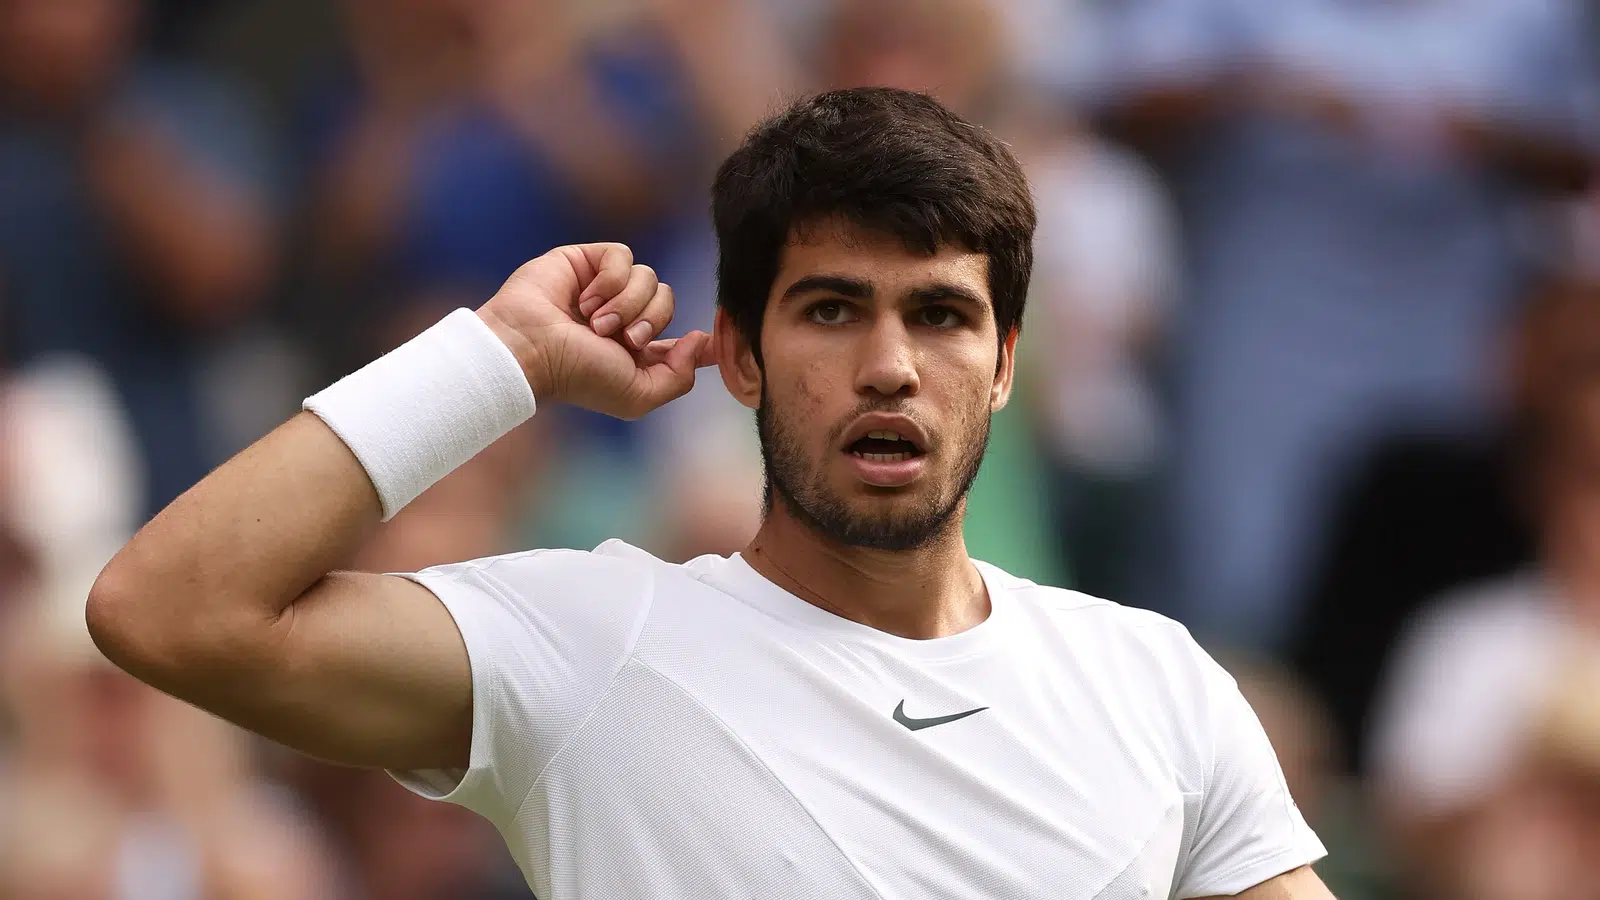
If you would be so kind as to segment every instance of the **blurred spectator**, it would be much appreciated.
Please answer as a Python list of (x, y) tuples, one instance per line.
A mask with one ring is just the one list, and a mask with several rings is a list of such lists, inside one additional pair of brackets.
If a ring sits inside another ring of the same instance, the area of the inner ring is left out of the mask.
[(1151, 480), (1166, 449), (1165, 419), (1150, 377), (1152, 353), (1171, 314), (1178, 268), (1175, 221), (1162, 185), (1142, 161), (1061, 116), (1020, 132), (1017, 145), (1032, 181), (1040, 219), (1029, 311), (1028, 338), (1019, 351), (1026, 366), (1026, 392), (1043, 454), (1050, 462), (1054, 523), (1077, 590), (1126, 601), (1134, 591), (1131, 566), (1137, 558), (1136, 545), (1147, 538), (1146, 517)]
[(836, 0), (828, 11), (813, 63), (822, 89), (871, 85), (885, 85), (932, 92), (945, 104), (976, 121), (992, 123), (1010, 72), (1002, 65), (1005, 48), (1002, 19), (992, 5), (978, 0)]
[(1600, 896), (1600, 858), (1594, 854), (1600, 823), (1600, 674), (1593, 664), (1600, 654), (1600, 458), (1600, 288), (1592, 286), (1547, 295), (1533, 330), (1544, 339), (1526, 361), (1536, 370), (1526, 380), (1540, 389), (1542, 415), (1531, 434), (1523, 473), (1541, 543), (1538, 564), (1519, 573), (1451, 593), (1432, 606), (1408, 628), (1383, 695), (1373, 739), (1374, 787), (1403, 850), (1411, 878), (1427, 897), (1555, 898)]
[(4, 697), (17, 724), (17, 744), (0, 772), (0, 895), (19, 900), (105, 900), (302, 898), (316, 900), (332, 895), (331, 870), (308, 823), (276, 791), (253, 777), (244, 733), (142, 685), (101, 660), (78, 619), (61, 619), (60, 611), (39, 606), (4, 637)]
[(158, 898), (323, 898), (331, 895), (331, 871), (308, 821), (285, 796), (256, 775), (246, 734), (147, 688), (104, 662), (90, 641), (83, 618), (88, 585), (139, 520), (136, 446), (121, 415), (114, 388), (91, 366), (58, 362), (36, 367), (9, 383), (0, 408), (0, 449), (4, 454), (4, 517), (32, 563), (7, 585), (12, 608), (0, 612), (0, 720), (10, 724), (0, 741), (0, 896), (22, 900), (142, 900)]
[(533, 897), (492, 825), (469, 811), (447, 804), (433, 803), (409, 793), (382, 772), (340, 769), (297, 759), (290, 764), (290, 778), (324, 821), (326, 845), (339, 851), (343, 889), (337, 896), (376, 900), (508, 900)]
[[(364, 299), (357, 317), (365, 326), (417, 298), (442, 293), (486, 299), (510, 270), (548, 247), (575, 241), (648, 237), (647, 219), (664, 210), (667, 196), (679, 189), (672, 170), (692, 136), (693, 113), (675, 98), (670, 63), (645, 31), (592, 21), (574, 4), (462, 3), (451, 0), (407, 0), (399, 4), (351, 0), (346, 5), (355, 48), (354, 71), (332, 83), (317, 101), (308, 154), (317, 187), (317, 249), (332, 290)], [(364, 360), (372, 342), (359, 340), (347, 351)], [(635, 248), (642, 262), (652, 258), (647, 241)]]
[(133, 422), (146, 472), (146, 511), (159, 509), (217, 462), (203, 416), (199, 382), (210, 343), (241, 319), (266, 285), (272, 257), (268, 156), (241, 100), (198, 73), (142, 61), (132, 43), (140, 11), (137, 0), (3, 0), (0, 4), (0, 268), (6, 276), (6, 356), (17, 365), (62, 352), (86, 355), (110, 373)]
[(1596, 188), (1571, 208), (1568, 223), (1569, 242), (1566, 249), (1569, 266), (1591, 279), (1600, 280), (1600, 188)]
[(1379, 443), (1342, 487), (1326, 550), (1315, 566), (1305, 613), (1291, 646), (1293, 660), (1332, 706), (1346, 738), (1346, 750), (1357, 771), (1364, 771), (1372, 701), (1403, 624), (1426, 602), (1462, 586), (1503, 575), (1533, 563), (1536, 544), (1521, 469), (1529, 435), (1540, 433), (1567, 406), (1573, 386), (1589, 376), (1600, 353), (1600, 317), (1593, 309), (1600, 301), (1588, 277), (1579, 272), (1570, 277), (1551, 277), (1529, 294), (1495, 356), (1502, 373), (1497, 407), (1504, 424), (1487, 433), (1463, 436), (1402, 432)]
[(1596, 101), (1593, 61), (1571, 0), (1414, 0), (1380, 3), (1327, 0), (1257, 3), (1228, 0), (1132, 0), (1110, 7), (1113, 59), (1102, 87), (1108, 122), (1157, 157), (1173, 178), (1184, 221), (1188, 270), (1172, 370), (1178, 408), (1174, 480), (1175, 581), (1170, 608), (1202, 633), (1249, 646), (1279, 647), (1295, 617), (1292, 607), (1330, 507), (1330, 482), (1339, 470), (1400, 419), (1438, 429), (1469, 428), (1484, 409), (1484, 366), (1500, 316), (1518, 291), (1519, 264), (1512, 217), (1529, 199), (1582, 186), (1593, 170)]

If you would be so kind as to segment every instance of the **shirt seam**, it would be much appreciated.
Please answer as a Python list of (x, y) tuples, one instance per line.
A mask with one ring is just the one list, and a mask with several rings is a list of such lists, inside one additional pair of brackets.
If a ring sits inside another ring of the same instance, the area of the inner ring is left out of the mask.
[(822, 823), (811, 809), (770, 766), (762, 755), (692, 693), (675, 679), (632, 654), (629, 661), (653, 674), (670, 685), (711, 719), (722, 732), (747, 752), (756, 763), (793, 801), (835, 850), (865, 888), (881, 900), (887, 900), (884, 896)]
[(547, 762), (541, 768), (522, 797), (510, 811), (508, 823), (516, 821), (551, 767), (560, 757), (570, 743), (583, 729), (613, 691), (622, 673), (635, 658), (639, 640), (652, 614), (656, 595), (656, 578), (652, 571), (649, 596), (628, 640), (626, 652), (620, 657), (603, 690), (599, 692), (580, 722), (563, 738)]
[[(1224, 883), (1253, 868), (1261, 866), (1282, 858), (1297, 859), (1306, 848), (1298, 846), (1290, 846), (1259, 856), (1237, 865), (1209, 879), (1212, 883)], [(1203, 891), (1213, 891), (1218, 888), (1197, 888)], [(1211, 896), (1207, 893), (1202, 893), (1194, 896)], [(1305, 866), (1310, 863), (1300, 863)]]
[[(1142, 861), (1145, 853), (1160, 835), (1160, 827), (1158, 822), (1157, 829), (1146, 838), (1134, 855), (1121, 869), (1110, 875), (1108, 879), (1099, 886), (1093, 896), (1095, 900), (1099, 900), (1104, 896), (1105, 892), (1115, 886), (1118, 880), (1136, 865)], [(1175, 865), (1173, 876), (1174, 886), (1178, 880), (1179, 873), (1176, 868), (1177, 859)], [(1180, 798), (1180, 808), (1183, 801)]]

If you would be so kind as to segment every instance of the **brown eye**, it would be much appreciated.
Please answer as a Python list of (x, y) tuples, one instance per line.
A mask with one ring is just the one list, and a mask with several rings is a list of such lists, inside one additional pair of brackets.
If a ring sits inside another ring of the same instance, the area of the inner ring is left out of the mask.
[(959, 324), (961, 319), (958, 313), (949, 307), (943, 306), (928, 306), (921, 309), (918, 313), (923, 324), (936, 328), (950, 328)]
[(810, 320), (818, 324), (829, 325), (843, 324), (850, 321), (849, 310), (845, 304), (838, 302), (825, 302), (814, 305), (810, 308), (807, 315)]

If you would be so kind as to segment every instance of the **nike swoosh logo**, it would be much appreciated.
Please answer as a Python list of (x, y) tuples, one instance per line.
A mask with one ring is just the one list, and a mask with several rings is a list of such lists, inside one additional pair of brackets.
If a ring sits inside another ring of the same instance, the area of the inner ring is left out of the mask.
[(916, 731), (953, 722), (973, 715), (988, 709), (983, 707), (949, 715), (930, 718), (913, 718), (906, 715), (904, 711), (904, 699), (894, 709), (893, 717), (895, 721), (912, 731)]

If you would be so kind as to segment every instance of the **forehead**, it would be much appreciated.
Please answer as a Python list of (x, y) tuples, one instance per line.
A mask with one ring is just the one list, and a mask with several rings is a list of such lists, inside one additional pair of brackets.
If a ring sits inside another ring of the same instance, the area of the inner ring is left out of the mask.
[(869, 283), (878, 294), (891, 296), (933, 283), (944, 283), (962, 287), (989, 301), (987, 255), (945, 244), (932, 256), (912, 250), (896, 237), (849, 226), (827, 226), (792, 235), (781, 253), (779, 268), (773, 286), (773, 296), (782, 296), (789, 286), (807, 276), (823, 274), (848, 277)]

